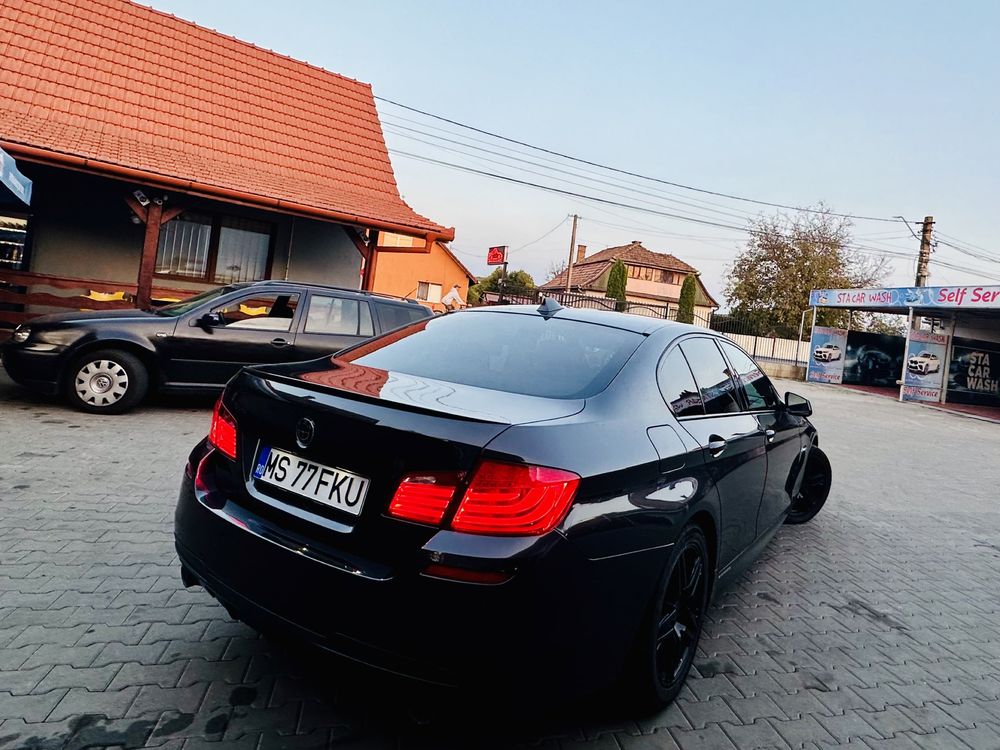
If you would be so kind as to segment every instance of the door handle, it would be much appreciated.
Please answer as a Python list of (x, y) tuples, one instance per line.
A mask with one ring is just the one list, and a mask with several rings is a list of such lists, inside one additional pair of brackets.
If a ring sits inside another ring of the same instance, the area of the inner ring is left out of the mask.
[(289, 343), (286, 339), (278, 337), (272, 340), (271, 343), (274, 347), (281, 348), (289, 345)]
[(713, 434), (709, 436), (709, 441), (707, 445), (708, 450), (713, 456), (717, 456), (723, 452), (727, 445), (727, 440), (718, 435)]

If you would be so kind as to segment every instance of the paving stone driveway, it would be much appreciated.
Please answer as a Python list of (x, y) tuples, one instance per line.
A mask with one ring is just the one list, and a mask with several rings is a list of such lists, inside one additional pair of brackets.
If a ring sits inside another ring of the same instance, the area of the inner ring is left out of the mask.
[(303, 663), (234, 621), (200, 589), (182, 589), (172, 545), (171, 520), (179, 473), (188, 448), (207, 431), (208, 402), (155, 404), (126, 417), (91, 418), (18, 390), (0, 373), (0, 749), (117, 747), (214, 748), (463, 748), (537, 745), (546, 748), (612, 749), (772, 747), (1000, 748), (1000, 426), (828, 387), (793, 385), (814, 400), (817, 424), (836, 471), (836, 487), (827, 508), (811, 525), (783, 528), (757, 565), (716, 602), (689, 685), (671, 708), (653, 717), (614, 716), (591, 707), (527, 723), (506, 717), (459, 723), (449, 710), (413, 709), (413, 696), (377, 686), (357, 691), (353, 676)]

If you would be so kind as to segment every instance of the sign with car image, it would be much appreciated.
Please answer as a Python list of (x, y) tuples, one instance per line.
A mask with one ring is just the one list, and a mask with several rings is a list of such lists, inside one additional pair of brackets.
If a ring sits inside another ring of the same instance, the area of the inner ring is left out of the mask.
[(947, 335), (917, 330), (912, 330), (910, 334), (907, 350), (906, 363), (906, 370), (904, 380), (906, 385), (941, 388), (943, 381), (943, 368), (946, 356), (949, 339)]
[(812, 332), (811, 345), (812, 355), (809, 361), (807, 380), (815, 382), (840, 384), (843, 380), (844, 364), (844, 354), (846, 350), (848, 330), (844, 329), (815, 326)]

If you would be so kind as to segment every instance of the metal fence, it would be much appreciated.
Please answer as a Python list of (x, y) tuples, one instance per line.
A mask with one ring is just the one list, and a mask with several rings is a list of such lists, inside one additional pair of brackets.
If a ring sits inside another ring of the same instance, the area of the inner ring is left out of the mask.
[[(500, 295), (495, 292), (487, 292), (482, 295), (482, 303), (487, 305), (506, 304), (540, 304), (542, 297), (549, 297), (567, 307), (623, 312), (647, 317), (670, 320), (676, 320), (678, 310), (676, 306), (659, 305), (643, 302), (617, 300), (612, 298), (561, 291), (542, 292), (535, 290), (530, 293)], [(710, 327), (710, 316), (698, 315), (696, 311), (694, 324), (706, 328)]]
[(758, 322), (745, 320), (727, 315), (718, 315), (713, 318), (710, 328), (724, 334), (756, 358), (803, 364), (808, 362), (810, 352), (808, 339), (801, 341), (774, 330), (762, 330)]

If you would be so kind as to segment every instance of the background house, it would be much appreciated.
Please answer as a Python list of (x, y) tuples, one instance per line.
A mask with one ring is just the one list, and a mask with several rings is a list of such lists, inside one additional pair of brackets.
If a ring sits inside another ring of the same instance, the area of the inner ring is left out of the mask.
[[(653, 252), (645, 248), (640, 241), (636, 240), (626, 245), (607, 248), (586, 257), (586, 247), (580, 245), (572, 269), (570, 291), (592, 296), (606, 297), (608, 275), (615, 260), (623, 260), (627, 269), (626, 297), (629, 302), (667, 307), (667, 317), (674, 318), (679, 303), (681, 287), (687, 276), (694, 275), (697, 282), (695, 306), (695, 324), (708, 327), (712, 313), (719, 307), (700, 280), (698, 270), (670, 254)], [(567, 290), (567, 280), (570, 276), (569, 270), (565, 270), (540, 287), (543, 291), (561, 292)]]
[(454, 231), (417, 214), (399, 196), (370, 86), (125, 0), (66, 3), (61, 0), (35, 0), (31, 3), (0, 4), (0, 47), (3, 51), (0, 144), (34, 186), (29, 206), (0, 202), (4, 262), (0, 263), (0, 320), (10, 325), (61, 302), (54, 295), (69, 297), (64, 307), (146, 306), (151, 300), (174, 298), (219, 284), (273, 278), (291, 278), (356, 288), (373, 286), (380, 231), (414, 236), (429, 244), (454, 238)]
[(380, 259), (376, 269), (373, 290), (382, 293), (415, 299), (437, 311), (446, 310), (439, 300), (451, 290), (453, 284), (458, 284), (461, 298), (466, 301), (469, 287), (476, 283), (476, 277), (451, 251), (444, 242), (433, 242), (428, 246), (424, 239), (381, 233), (378, 242)]

